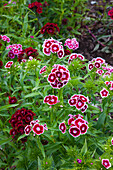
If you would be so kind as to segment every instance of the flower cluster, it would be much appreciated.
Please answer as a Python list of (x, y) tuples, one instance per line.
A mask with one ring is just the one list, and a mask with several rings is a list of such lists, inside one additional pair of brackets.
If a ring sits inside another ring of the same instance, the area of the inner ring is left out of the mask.
[(75, 49), (79, 48), (79, 44), (76, 39), (77, 38), (73, 38), (71, 39), (67, 39), (65, 42), (64, 46), (66, 46), (70, 49), (77, 50)]
[(53, 95), (48, 95), (50, 96), (46, 96), (44, 99), (44, 103), (46, 103), (50, 105), (56, 105), (54, 104), (58, 103), (58, 97)]
[(8, 44), (10, 42), (10, 38), (5, 35), (0, 35), (0, 39), (4, 40), (2, 41), (7, 41)]
[[(24, 59), (28, 59), (30, 57), (37, 58), (38, 54), (37, 49), (33, 49), (32, 47), (29, 47), (19, 52), (18, 57), (18, 61), (20, 62)], [(39, 58), (39, 60), (40, 60), (40, 59)]]
[(10, 68), (13, 63), (13, 61), (8, 61), (5, 66), (5, 68)]
[(64, 50), (62, 44), (61, 46), (62, 42), (60, 42), (52, 38), (50, 39), (45, 39), (45, 40), (42, 46), (43, 46), (43, 53), (48, 56), (50, 56), (51, 52), (53, 53), (57, 53), (58, 58), (60, 58), (61, 59), (64, 55)]
[(100, 91), (101, 98), (102, 97), (103, 98), (108, 96), (109, 95), (109, 91), (104, 88)]
[(106, 86), (110, 86), (108, 85), (112, 86), (108, 89), (113, 90), (113, 81), (105, 81)]
[(36, 1), (28, 5), (28, 8), (33, 9), (31, 8), (36, 8), (36, 12), (39, 14), (43, 13), (42, 12), (42, 6), (41, 8), (42, 4), (42, 3)]
[(48, 77), (48, 81), (53, 88), (58, 88), (59, 89), (68, 83), (68, 82), (70, 78), (69, 70), (67, 69), (62, 65), (58, 65), (60, 64), (52, 66), (54, 67), (51, 71), (51, 72)]
[(14, 97), (10, 97), (9, 95), (9, 104), (13, 104), (17, 102), (17, 100), (15, 96)]
[(70, 106), (75, 106), (79, 111), (81, 108), (81, 112), (85, 112), (88, 107), (89, 106), (85, 103), (88, 102), (89, 102), (88, 97), (84, 97), (86, 96), (79, 94), (81, 95), (77, 94), (75, 94), (71, 97), (72, 98), (68, 100), (68, 102)]
[[(84, 117), (79, 114), (78, 115), (69, 115), (70, 117), (68, 120), (68, 124), (70, 127), (69, 126), (69, 131), (70, 135), (74, 136), (72, 137), (77, 137), (81, 135), (86, 133), (88, 129), (89, 128), (87, 124), (89, 123), (82, 118)], [(62, 133), (64, 133), (66, 132), (66, 125), (63, 121), (61, 124), (60, 122), (59, 129)]]
[(10, 131), (10, 136), (11, 134), (14, 139), (14, 137), (16, 138), (18, 134), (22, 134), (20, 135), (24, 134), (24, 130), (25, 126), (29, 125), (32, 120), (33, 120), (33, 116), (35, 116), (37, 115), (30, 110), (28, 110), (24, 108), (23, 108), (19, 110), (18, 110), (12, 115), (10, 120), (9, 121), (10, 125), (11, 123), (12, 129)]
[(60, 32), (60, 30), (58, 26), (56, 25), (58, 24), (52, 23), (46, 23), (41, 29), (41, 34), (44, 34), (46, 32), (49, 34), (53, 34), (57, 32)]
[(45, 125), (39, 124), (39, 120), (34, 120), (30, 122), (30, 125), (27, 125), (24, 129), (25, 134), (28, 135), (29, 135), (32, 130), (34, 134), (35, 137), (35, 134), (40, 135), (44, 133), (44, 130), (48, 130), (47, 126), (48, 125), (44, 124)]
[(72, 53), (69, 57), (68, 63), (71, 63), (69, 62), (74, 61), (72, 60), (78, 58), (83, 61), (84, 60), (84, 56), (82, 54)]
[(113, 21), (113, 7), (112, 10), (108, 11), (108, 14)]
[(5, 48), (7, 49), (11, 49), (10, 50), (8, 53), (8, 57), (12, 59), (16, 57), (14, 56), (17, 55), (18, 57), (18, 55), (22, 50), (22, 45), (20, 44), (11, 44), (13, 45), (9, 45)]
[(98, 58), (94, 58), (89, 62), (88, 67), (89, 71), (93, 70), (93, 72), (95, 68), (96, 69), (96, 73), (103, 76), (104, 79), (107, 75), (109, 77), (113, 71), (113, 67), (109, 66), (108, 67), (106, 62), (105, 64), (105, 60), (100, 57), (96, 57)]
[(107, 169), (109, 169), (111, 166), (111, 162), (110, 164), (109, 159), (102, 159), (102, 165)]

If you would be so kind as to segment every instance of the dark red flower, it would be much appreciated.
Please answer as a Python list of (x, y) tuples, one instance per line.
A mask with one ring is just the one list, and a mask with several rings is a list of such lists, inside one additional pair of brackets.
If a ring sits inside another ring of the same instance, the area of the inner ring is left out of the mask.
[(44, 134), (44, 126), (43, 125), (35, 124), (33, 127), (33, 132), (37, 134), (38, 135), (42, 134), (43, 132)]
[(43, 5), (43, 7), (46, 7), (50, 5), (45, 1)]
[(30, 123), (33, 119), (33, 115), (31, 113), (27, 113), (24, 117), (26, 123)]
[(26, 114), (26, 110), (27, 109), (23, 108), (18, 111), (24, 116)]
[(22, 144), (23, 143), (27, 142), (27, 137), (25, 137), (21, 139)]
[(62, 76), (62, 72), (58, 71), (55, 72), (56, 76), (56, 77), (61, 78)]
[(2, 45), (0, 42), (0, 49)]
[(113, 16), (113, 7), (112, 10), (108, 11), (108, 14), (109, 16)]
[(10, 97), (9, 95), (9, 104), (13, 104), (17, 102), (17, 101), (16, 97)]
[(69, 129), (69, 133), (74, 137), (76, 137), (80, 136), (80, 129), (76, 127), (72, 127)]
[(10, 135), (14, 135), (11, 137), (15, 138), (13, 137), (17, 134), (17, 130), (13, 128), (13, 129), (10, 130)]
[(69, 19), (65, 18), (63, 19), (62, 20), (62, 25), (67, 25), (68, 21), (68, 20)]
[(88, 66), (89, 70), (91, 71), (93, 68), (94, 66), (91, 62)]
[(36, 116), (36, 114), (30, 110), (26, 110), (26, 114), (29, 113), (33, 116)]
[(55, 30), (54, 27), (50, 26), (47, 28), (47, 33), (50, 34), (54, 34)]
[(96, 68), (100, 68), (101, 66), (102, 65), (98, 62), (95, 62), (94, 64)]
[(64, 49), (64, 56), (72, 54), (71, 53), (71, 51)]
[(0, 69), (3, 65), (3, 62), (1, 60), (0, 63)]
[(61, 124), (60, 122), (59, 128), (62, 133), (65, 133), (66, 129), (66, 126), (64, 122), (62, 122)]
[(62, 50), (60, 50), (57, 52), (58, 58), (62, 58), (64, 55), (64, 51)]
[(64, 86), (63, 82), (58, 81), (57, 84), (57, 86), (59, 89)]
[(42, 8), (40, 7), (38, 7), (36, 11), (39, 15), (40, 14), (42, 13)]
[(17, 127), (17, 131), (22, 134), (24, 134), (24, 131), (25, 125), (21, 124), (20, 123)]

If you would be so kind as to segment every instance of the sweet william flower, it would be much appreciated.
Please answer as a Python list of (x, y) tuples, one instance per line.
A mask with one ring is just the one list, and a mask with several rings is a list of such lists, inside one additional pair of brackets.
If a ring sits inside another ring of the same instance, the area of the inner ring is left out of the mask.
[(62, 133), (65, 133), (66, 129), (66, 126), (64, 122), (62, 122), (61, 124), (60, 122), (59, 129)]
[(27, 125), (24, 130), (25, 134), (28, 135), (30, 134), (31, 130), (31, 125)]
[(80, 136), (80, 129), (78, 127), (74, 126), (75, 127), (71, 127), (69, 130), (70, 135), (74, 136), (72, 137), (76, 137)]
[(5, 68), (10, 68), (13, 63), (13, 61), (8, 61), (5, 66)]
[(80, 126), (80, 130), (81, 134), (85, 134), (87, 132), (88, 128), (88, 126), (84, 123)]
[(44, 126), (43, 125), (39, 125), (37, 122), (33, 127), (33, 132), (38, 135), (45, 133), (44, 132)]
[(100, 91), (101, 98), (102, 97), (103, 98), (108, 96), (109, 95), (109, 91), (104, 88)]
[(102, 165), (107, 169), (109, 169), (111, 166), (111, 162), (110, 164), (109, 159), (102, 159)]
[(16, 97), (10, 97), (9, 95), (9, 104), (15, 104), (17, 101)]
[(83, 161), (81, 159), (77, 159), (77, 161), (79, 164)]
[(0, 59), (0, 68), (2, 68), (3, 64), (3, 63)]

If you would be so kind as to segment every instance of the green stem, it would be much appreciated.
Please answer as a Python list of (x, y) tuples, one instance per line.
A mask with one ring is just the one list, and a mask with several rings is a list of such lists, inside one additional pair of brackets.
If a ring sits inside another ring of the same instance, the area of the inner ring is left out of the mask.
[(59, 99), (62, 106), (63, 104), (63, 88), (60, 88), (58, 91), (58, 101)]

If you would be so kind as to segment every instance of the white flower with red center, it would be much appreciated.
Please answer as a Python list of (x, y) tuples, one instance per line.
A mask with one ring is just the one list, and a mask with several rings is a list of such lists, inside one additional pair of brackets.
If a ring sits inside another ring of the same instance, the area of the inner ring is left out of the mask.
[(69, 80), (70, 76), (71, 75), (67, 72), (63, 72), (63, 74), (61, 78), (60, 78), (62, 81), (67, 80)]
[(76, 53), (72, 53), (69, 58), (70, 59), (72, 60), (77, 58), (78, 54)]
[(45, 133), (44, 132), (44, 126), (37, 123), (33, 126), (33, 132), (38, 135)]
[(40, 71), (39, 73), (41, 74), (45, 72), (46, 70), (46, 66), (44, 66)]
[(79, 58), (83, 61), (84, 60), (84, 56), (82, 54), (78, 54), (78, 58)]
[(48, 77), (48, 81), (51, 83), (55, 81), (56, 80), (56, 76), (55, 73), (50, 73)]
[(13, 61), (8, 61), (5, 66), (5, 68), (10, 68), (13, 63)]
[(88, 106), (86, 103), (81, 110), (82, 114), (83, 113), (87, 110)]
[(47, 39), (49, 40), (45, 40), (43, 47), (50, 48), (51, 44), (52, 44), (51, 40)]
[(97, 69), (96, 73), (100, 75), (101, 75), (105, 72), (103, 70), (99, 69)]
[(76, 108), (79, 110), (83, 108), (85, 104), (81, 99), (78, 99), (76, 104)]
[(94, 67), (94, 66), (91, 62), (88, 66), (89, 71), (91, 71)]
[(63, 74), (61, 71), (56, 71), (55, 73), (57, 78), (61, 78)]
[(70, 135), (74, 136), (72, 137), (76, 137), (80, 136), (81, 132), (80, 134), (80, 129), (79, 128), (75, 126), (76, 127), (71, 127), (69, 130)]
[(64, 51), (65, 50), (61, 49), (57, 52), (58, 58), (62, 58), (64, 55)]
[[(72, 117), (68, 119), (68, 125), (73, 124), (75, 119)], [(73, 115), (72, 114), (72, 116), (73, 116)]]
[(73, 99), (69, 99), (68, 102), (70, 106), (75, 106), (77, 101), (75, 98)]
[(100, 68), (101, 66), (102, 65), (98, 62), (95, 62), (94, 65), (96, 68)]
[(109, 95), (109, 91), (104, 88), (100, 91), (101, 98), (102, 97), (103, 98), (108, 96)]
[(60, 49), (59, 44), (55, 43), (52, 43), (51, 48), (51, 52), (54, 53), (58, 52)]
[(102, 64), (105, 63), (105, 60), (99, 57), (98, 57), (94, 60)]
[(46, 96), (44, 99), (44, 103), (46, 103), (50, 105), (54, 105), (54, 104), (58, 103), (58, 97), (53, 95), (48, 95), (50, 96)]
[(51, 98), (47, 103), (50, 105), (56, 105), (54, 104), (58, 103), (58, 97), (53, 95), (52, 94)]
[(83, 95), (79, 95), (79, 97), (82, 101), (83, 102), (88, 102), (88, 98)]
[(25, 134), (28, 135), (29, 135), (32, 129), (31, 130), (31, 125), (27, 125), (24, 130)]
[(74, 125), (79, 128), (80, 128), (80, 126), (84, 123), (86, 122), (81, 118), (77, 118), (74, 122)]
[(51, 99), (51, 95), (47, 96), (44, 98), (44, 103), (48, 103)]
[(106, 76), (110, 77), (111, 73), (112, 72), (107, 71), (103, 76), (104, 79)]
[(89, 127), (87, 127), (89, 126), (84, 123), (80, 125), (80, 130), (81, 134), (85, 134), (87, 131)]
[(110, 164), (109, 159), (102, 159), (102, 165), (107, 169), (109, 169), (111, 166), (111, 162)]
[(43, 53), (48, 56), (50, 56), (51, 52), (51, 49), (49, 48), (45, 48), (47, 47), (43, 48)]
[(61, 124), (60, 122), (59, 129), (62, 133), (64, 133), (66, 132), (66, 126), (64, 122), (62, 122)]

